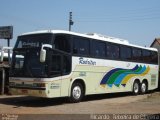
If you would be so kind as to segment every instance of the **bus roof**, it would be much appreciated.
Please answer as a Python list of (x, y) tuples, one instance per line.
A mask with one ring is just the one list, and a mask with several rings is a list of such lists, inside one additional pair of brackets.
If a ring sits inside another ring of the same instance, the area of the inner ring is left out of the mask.
[(67, 34), (79, 36), (83, 37), (90, 38), (98, 40), (106, 41), (108, 42), (117, 43), (119, 44), (131, 46), (140, 48), (145, 49), (156, 51), (159, 51), (155, 48), (145, 47), (131, 44), (126, 40), (118, 38), (107, 36), (95, 33), (87, 33), (85, 34), (68, 31), (62, 30), (43, 30), (39, 31), (36, 31), (25, 33), (19, 36), (27, 35), (36, 34), (50, 33), (57, 34), (61, 34), (59, 33), (63, 34)]

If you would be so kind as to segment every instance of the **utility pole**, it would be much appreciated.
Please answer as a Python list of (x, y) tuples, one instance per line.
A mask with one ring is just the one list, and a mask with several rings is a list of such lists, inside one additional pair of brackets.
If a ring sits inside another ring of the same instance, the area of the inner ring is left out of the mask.
[(70, 12), (69, 15), (69, 31), (71, 31), (71, 27), (74, 23), (72, 19), (72, 12)]
[[(11, 64), (11, 58), (10, 53), (10, 49), (8, 49), (8, 62), (10, 66)], [(9, 48), (10, 46), (10, 39), (7, 39), (7, 44)]]

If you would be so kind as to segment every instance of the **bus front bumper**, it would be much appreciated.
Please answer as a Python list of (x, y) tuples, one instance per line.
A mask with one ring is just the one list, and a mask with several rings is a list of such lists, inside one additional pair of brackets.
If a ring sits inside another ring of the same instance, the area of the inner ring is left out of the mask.
[(9, 93), (12, 95), (25, 95), (32, 96), (43, 97), (47, 97), (47, 95), (46, 88), (31, 88), (17, 87), (10, 87), (9, 89)]

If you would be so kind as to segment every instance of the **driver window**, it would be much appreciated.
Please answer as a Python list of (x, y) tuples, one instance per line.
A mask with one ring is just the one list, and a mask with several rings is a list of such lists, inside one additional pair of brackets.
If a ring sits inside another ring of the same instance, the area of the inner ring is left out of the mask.
[(51, 69), (50, 74), (52, 76), (57, 76), (61, 75), (61, 56), (59, 55), (52, 55)]

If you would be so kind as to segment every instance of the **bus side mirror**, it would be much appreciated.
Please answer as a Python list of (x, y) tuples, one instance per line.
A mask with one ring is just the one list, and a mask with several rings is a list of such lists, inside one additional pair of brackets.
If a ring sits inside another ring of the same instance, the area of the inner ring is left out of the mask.
[(40, 55), (40, 62), (43, 62), (41, 63), (45, 62), (46, 58), (46, 50), (42, 49), (41, 48)]
[(3, 62), (4, 55), (4, 51), (2, 49), (1, 53), (1, 57), (0, 62)]
[(42, 63), (46, 61), (46, 49), (45, 51), (44, 47), (51, 48), (52, 50), (52, 45), (47, 44), (43, 44), (45, 45), (42, 45), (40, 53), (40, 62)]

